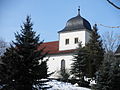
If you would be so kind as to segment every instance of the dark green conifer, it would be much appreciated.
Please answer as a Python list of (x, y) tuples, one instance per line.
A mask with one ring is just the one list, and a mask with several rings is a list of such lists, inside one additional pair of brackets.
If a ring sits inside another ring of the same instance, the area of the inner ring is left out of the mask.
[(106, 57), (104, 59), (103, 63), (99, 69), (96, 74), (96, 82), (97, 84), (93, 86), (93, 90), (110, 90), (110, 82), (109, 82), (111, 79), (110, 75), (111, 63), (109, 60), (110, 58), (107, 54)]
[(118, 59), (114, 60), (113, 61), (112, 66), (110, 70), (110, 82), (109, 80), (110, 86), (110, 90), (120, 90), (120, 60), (116, 60)]
[(89, 53), (88, 54), (88, 59), (87, 57), (88, 61), (88, 66), (89, 70), (88, 71), (89, 77), (95, 77), (95, 73), (99, 68), (104, 58), (104, 50), (102, 46), (102, 40), (100, 38), (100, 34), (99, 36), (97, 26), (96, 23), (93, 27), (93, 30), (92, 30), (89, 42), (86, 44), (86, 48)]
[(84, 47), (82, 49), (81, 44), (81, 42), (78, 49), (78, 51), (74, 56), (73, 63), (71, 65), (71, 73), (74, 75), (76, 79), (78, 79), (79, 82), (84, 82), (84, 77), (86, 74), (87, 58), (86, 60), (87, 56), (86, 55), (86, 51)]
[(105, 55), (105, 57), (103, 63), (100, 68), (96, 74), (97, 78), (96, 76), (96, 85), (93, 85), (93, 90), (120, 90), (120, 85), (119, 87), (120, 83), (120, 61), (115, 59), (116, 58), (112, 55), (108, 54), (109, 55)]
[[(43, 60), (47, 53), (43, 53), (44, 48), (42, 48), (39, 50), (38, 51), (38, 46), (39, 46), (44, 42), (39, 42), (39, 34), (38, 36), (34, 35), (37, 34), (34, 32), (32, 26), (34, 25), (31, 22), (31, 18), (28, 16), (27, 15), (26, 21), (23, 26), (20, 27), (22, 28), (21, 33), (16, 32), (18, 33), (15, 34), (16, 41), (13, 42), (14, 45), (11, 45), (11, 46), (6, 52), (2, 58), (2, 63), (4, 64), (0, 64), (0, 67), (2, 67), (2, 69), (0, 69), (0, 73), (2, 74), (0, 78), (1, 82), (2, 85), (2, 82), (5, 86), (4, 85), (3, 90), (10, 90), (11, 87), (11, 90), (34, 90), (36, 85), (40, 86), (41, 89), (43, 86), (41, 88), (41, 79), (47, 78), (48, 77), (47, 70), (47, 63), (46, 65), (47, 60)], [(5, 77), (3, 80), (2, 77)]]

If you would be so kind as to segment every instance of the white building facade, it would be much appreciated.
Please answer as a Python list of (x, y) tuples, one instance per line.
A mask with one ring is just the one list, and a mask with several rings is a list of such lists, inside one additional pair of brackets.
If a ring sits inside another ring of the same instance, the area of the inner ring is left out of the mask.
[(57, 72), (63, 69), (69, 69), (71, 68), (71, 64), (74, 57), (73, 57), (78, 46), (78, 43), (81, 42), (82, 42), (82, 46), (86, 46), (85, 45), (89, 40), (90, 39), (91, 27), (90, 23), (80, 15), (80, 9), (78, 9), (78, 14), (77, 16), (72, 18), (68, 20), (64, 29), (59, 31), (58, 33), (59, 35), (59, 39), (58, 41), (48, 42), (43, 43), (43, 46), (46, 47), (45, 51), (43, 52), (49, 52), (46, 58), (45, 59), (49, 58), (49, 60), (47, 64), (48, 64), (48, 71), (52, 72), (56, 72), (51, 76), (55, 77), (57, 76)]

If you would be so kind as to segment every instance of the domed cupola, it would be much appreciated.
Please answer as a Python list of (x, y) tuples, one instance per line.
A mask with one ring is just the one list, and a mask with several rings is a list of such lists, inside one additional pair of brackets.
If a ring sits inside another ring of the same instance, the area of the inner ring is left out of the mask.
[(80, 11), (80, 7), (78, 10), (78, 15), (77, 16), (72, 18), (68, 20), (64, 29), (58, 32), (64, 32), (73, 31), (77, 31), (75, 30), (79, 31), (77, 30), (83, 30), (83, 29), (92, 31), (91, 30), (91, 26), (89, 22), (85, 19), (82, 17), (81, 18)]

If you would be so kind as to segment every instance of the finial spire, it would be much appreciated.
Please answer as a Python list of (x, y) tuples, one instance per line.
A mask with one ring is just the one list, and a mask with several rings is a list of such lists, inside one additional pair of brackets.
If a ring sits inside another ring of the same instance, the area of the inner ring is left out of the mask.
[(80, 15), (80, 6), (78, 6), (78, 15)]

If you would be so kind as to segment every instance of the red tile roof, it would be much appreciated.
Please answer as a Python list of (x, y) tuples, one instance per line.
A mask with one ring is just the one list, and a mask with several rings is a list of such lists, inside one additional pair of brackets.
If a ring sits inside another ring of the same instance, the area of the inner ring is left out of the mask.
[(46, 42), (39, 46), (38, 49), (39, 50), (42, 48), (46, 48), (42, 51), (45, 53), (48, 52), (48, 54), (54, 54), (67, 53), (71, 53), (75, 51), (77, 49), (67, 50), (59, 51), (59, 41), (54, 41), (52, 42)]

